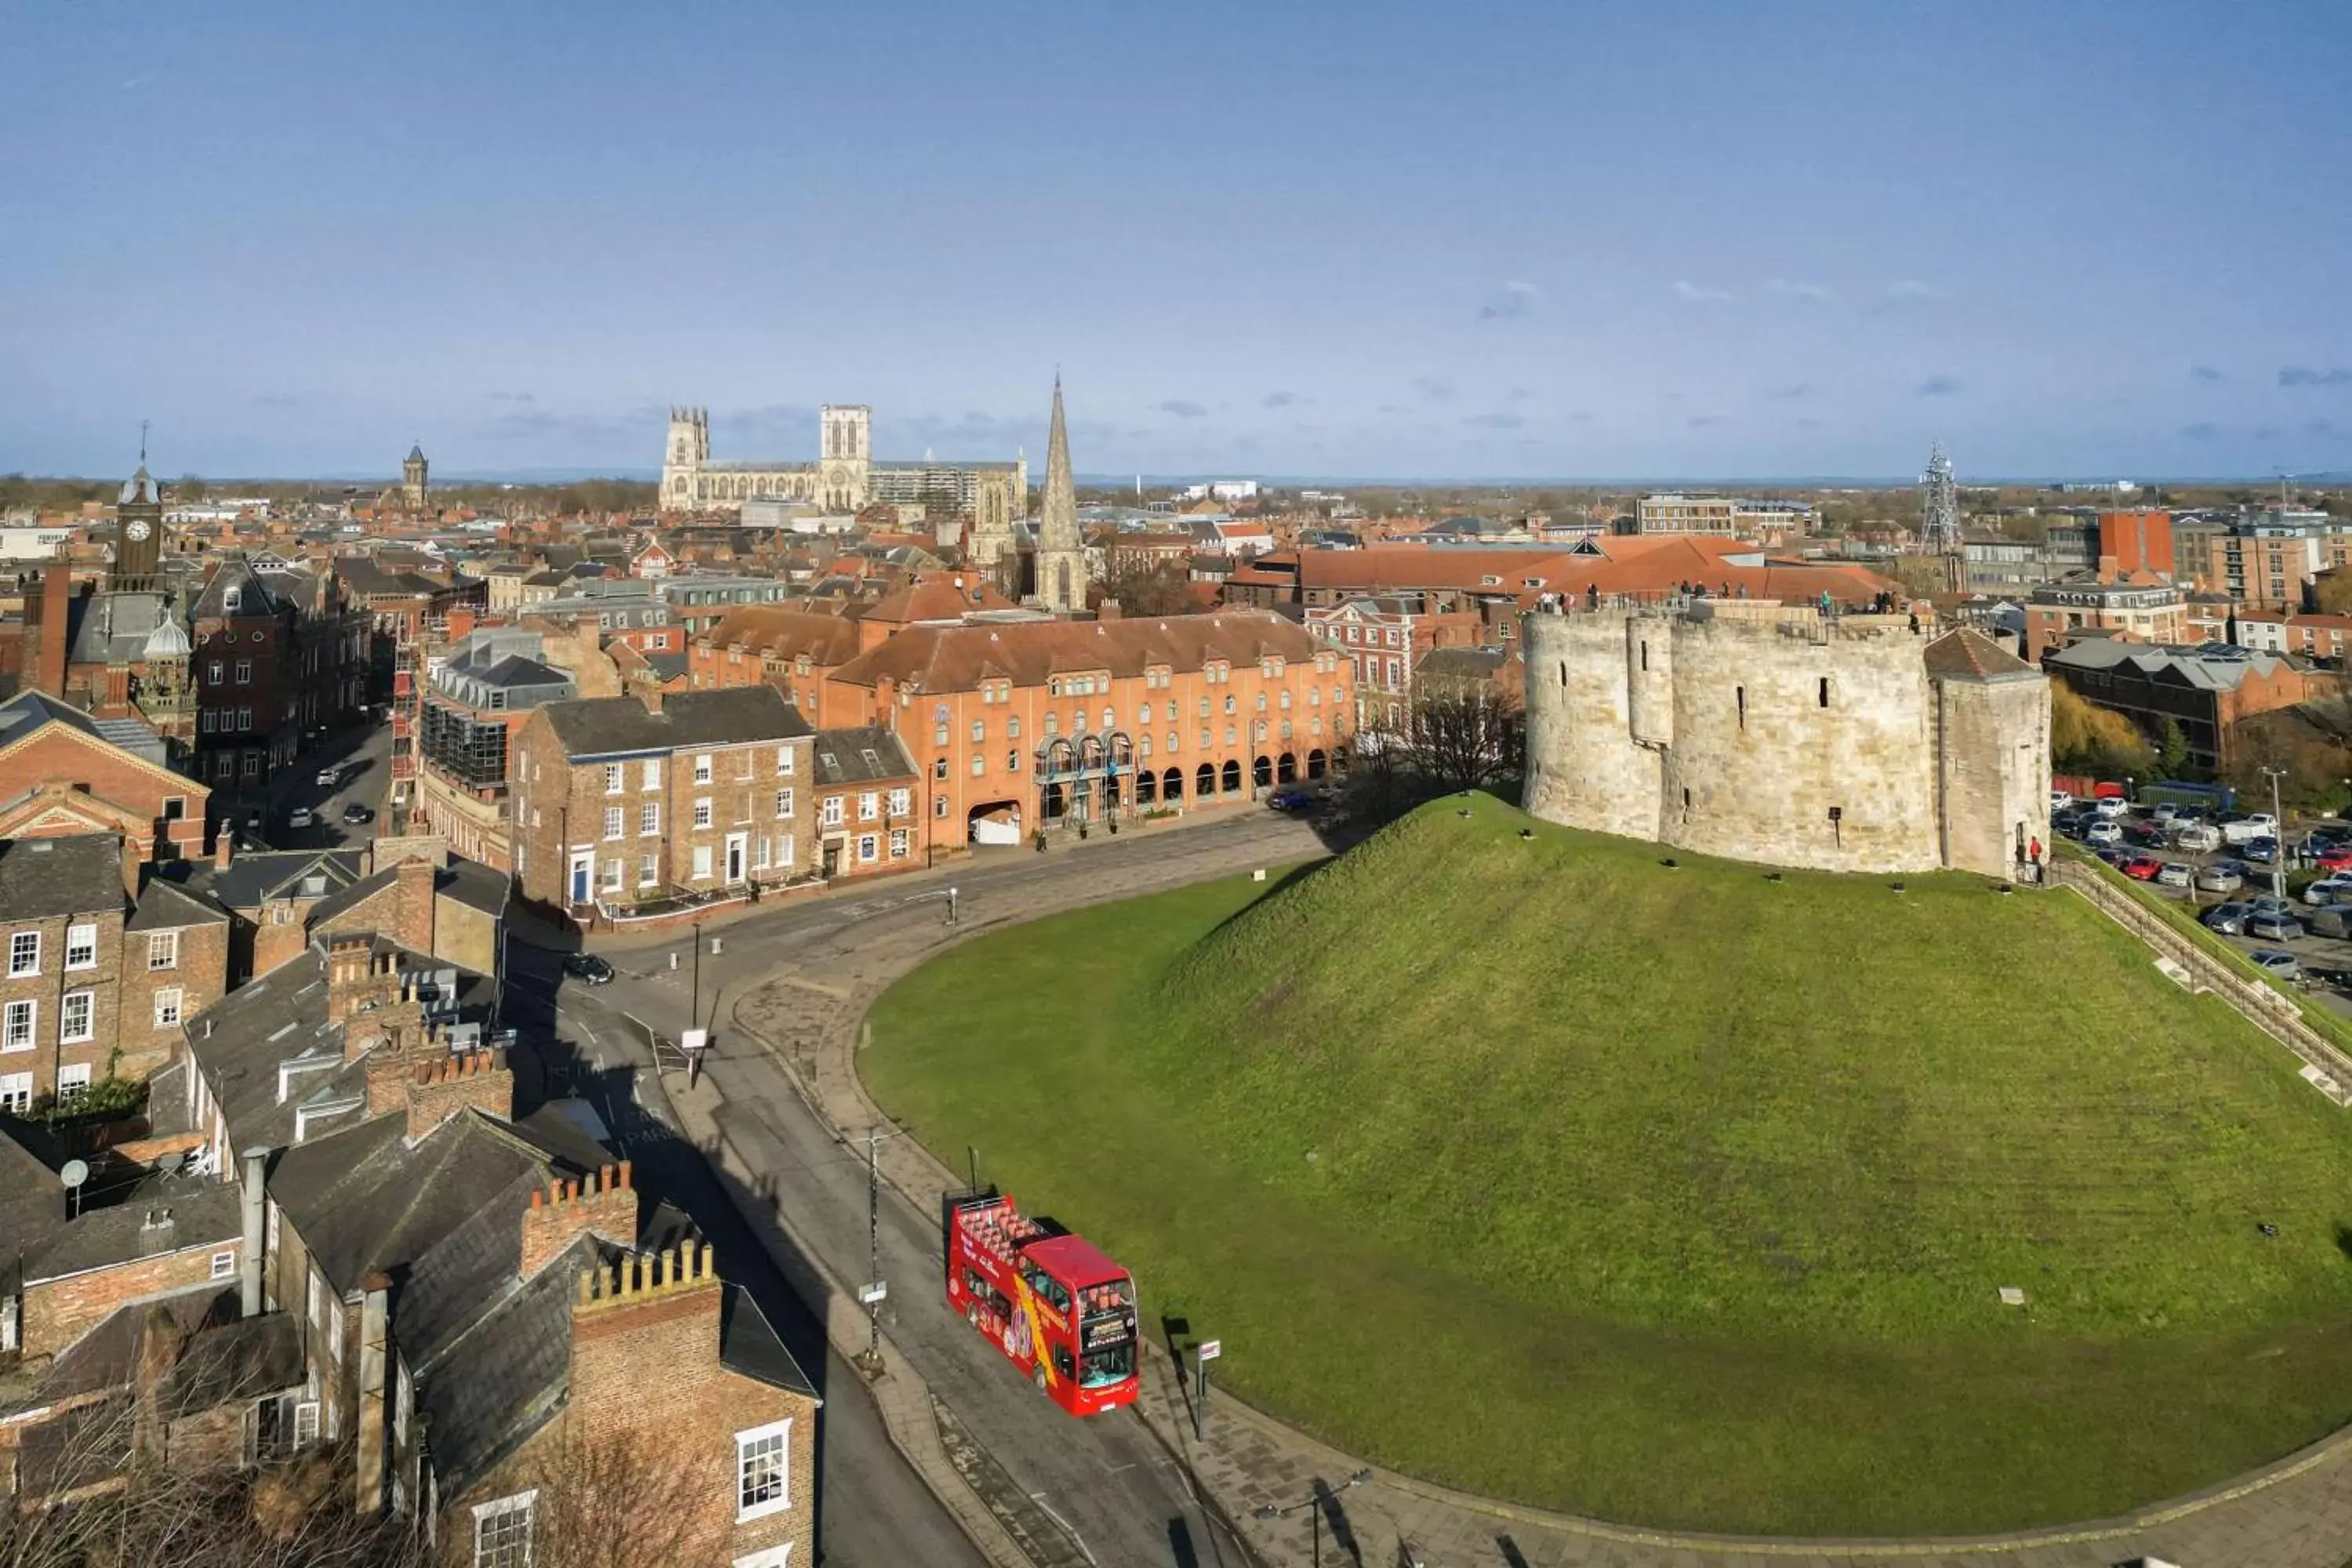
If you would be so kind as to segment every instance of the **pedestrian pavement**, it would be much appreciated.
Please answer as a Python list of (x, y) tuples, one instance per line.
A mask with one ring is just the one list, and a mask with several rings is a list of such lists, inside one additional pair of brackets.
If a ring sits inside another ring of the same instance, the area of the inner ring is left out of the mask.
[[(1381, 1568), (2111, 1568), (2148, 1555), (2188, 1568), (2347, 1568), (2352, 1554), (2352, 1439), (2335, 1436), (2265, 1470), (2113, 1520), (2005, 1536), (1895, 1542), (1740, 1538), (1651, 1530), (1509, 1505), (1376, 1469), (1360, 1485), (1350, 1480), (1368, 1467), (1219, 1392), (1213, 1398), (1204, 1438), (1194, 1437), (1184, 1377), (1166, 1345), (1150, 1344), (1137, 1415), (1192, 1475), (1204, 1506), (1236, 1531), (1265, 1568), (1307, 1568), (1322, 1561)], [(1268, 858), (1263, 846), (1218, 847), (1204, 840), (1199, 855), (1159, 856), (1141, 867), (1115, 856), (1074, 856), (1064, 875), (1032, 889), (1015, 914), (994, 910), (950, 929), (936, 910), (906, 908), (787, 957), (733, 1002), (732, 1024), (768, 1053), (826, 1123), (845, 1133), (889, 1125), (856, 1072), (865, 1012), (891, 982), (958, 941), (1005, 924), (1235, 871)], [(901, 1361), (882, 1381), (892, 1439), (959, 1513), (969, 1519), (974, 1492), (940, 1435), (940, 1410)], [(937, 1213), (937, 1196), (965, 1183), (911, 1138), (895, 1138), (879, 1147), (881, 1176), (921, 1213)], [(1050, 1560), (1058, 1552), (1023, 1551), (1002, 1519), (982, 1504), (974, 1538), (998, 1563)], [(820, 1289), (809, 1300), (835, 1300), (828, 1322), (862, 1350), (867, 1324), (852, 1303), (840, 1324), (842, 1290)], [(691, 1136), (721, 1108), (680, 1106)]]

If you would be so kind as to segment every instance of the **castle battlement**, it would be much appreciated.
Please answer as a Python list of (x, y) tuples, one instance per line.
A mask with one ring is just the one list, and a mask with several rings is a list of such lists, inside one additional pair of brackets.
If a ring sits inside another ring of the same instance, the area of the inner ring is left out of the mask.
[(1958, 867), (2009, 877), (2035, 841), (2046, 846), (2049, 726), (2046, 679), (1972, 630), (1928, 637), (1907, 616), (1822, 614), (1820, 606), (1747, 600), (1686, 599), (1636, 605), (1566, 604), (1525, 616), (1528, 809), (1550, 820), (1738, 858), (1840, 871), (1901, 872)]

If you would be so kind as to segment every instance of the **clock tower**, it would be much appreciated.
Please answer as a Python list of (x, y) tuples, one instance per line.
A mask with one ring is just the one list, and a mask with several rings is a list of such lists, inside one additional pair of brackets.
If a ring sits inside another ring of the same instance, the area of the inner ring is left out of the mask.
[(109, 588), (115, 592), (158, 592), (163, 587), (159, 567), (163, 523), (160, 490), (143, 463), (121, 489), (117, 508), (117, 537)]

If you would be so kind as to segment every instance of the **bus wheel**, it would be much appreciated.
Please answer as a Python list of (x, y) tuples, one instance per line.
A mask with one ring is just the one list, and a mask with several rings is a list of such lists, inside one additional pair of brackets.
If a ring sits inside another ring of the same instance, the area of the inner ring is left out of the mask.
[(1036, 1389), (1042, 1394), (1047, 1391), (1047, 1374), (1044, 1365), (1041, 1362), (1033, 1368), (1032, 1379)]

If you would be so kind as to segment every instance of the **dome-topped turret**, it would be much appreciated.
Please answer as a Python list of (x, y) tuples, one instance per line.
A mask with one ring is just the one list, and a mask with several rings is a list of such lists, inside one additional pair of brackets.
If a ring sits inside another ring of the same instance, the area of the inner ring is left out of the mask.
[(192, 642), (187, 632), (182, 627), (174, 617), (166, 614), (149, 636), (143, 649), (143, 658), (148, 660), (185, 658), (192, 652)]
[(143, 462), (121, 488), (119, 496), (119, 503), (140, 504), (152, 504), (159, 500), (156, 485)]

